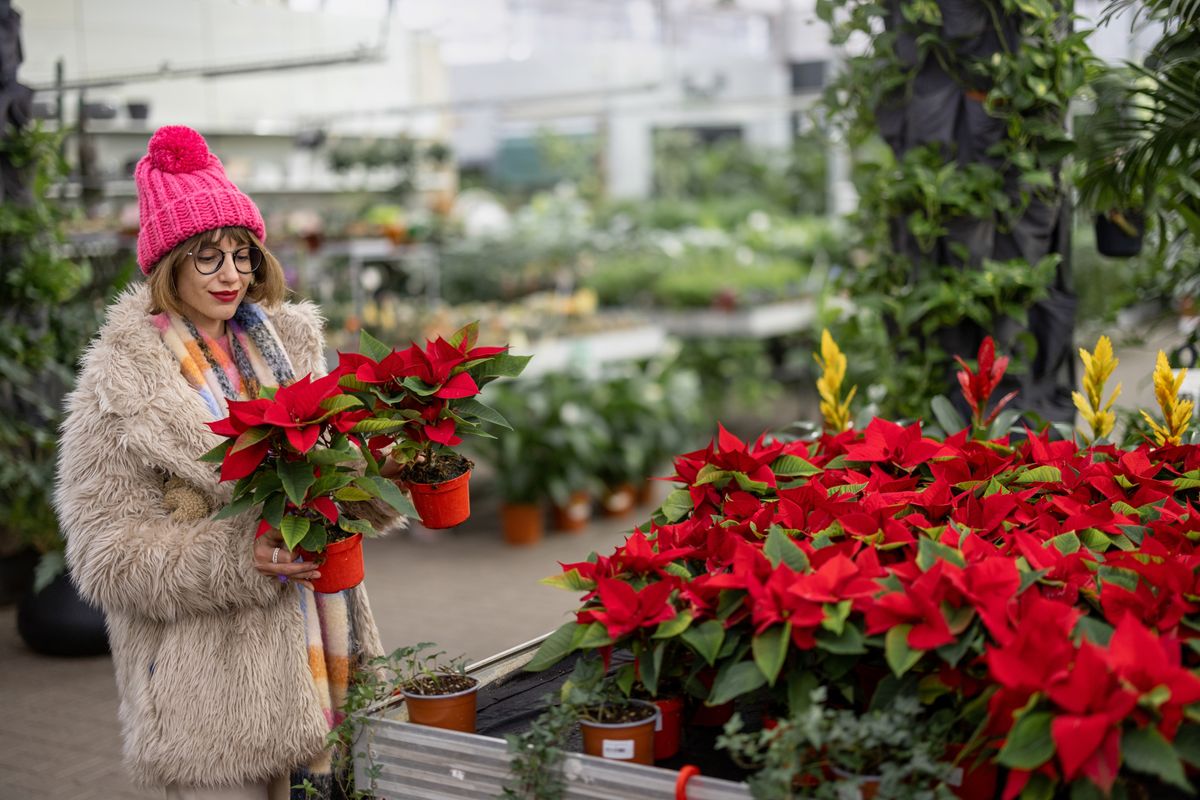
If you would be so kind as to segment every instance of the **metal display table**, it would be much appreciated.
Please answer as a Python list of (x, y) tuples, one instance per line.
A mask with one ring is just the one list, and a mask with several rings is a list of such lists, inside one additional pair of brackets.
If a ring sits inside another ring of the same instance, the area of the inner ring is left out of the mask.
[[(521, 729), (541, 711), (541, 698), (559, 684), (571, 670), (566, 664), (541, 673), (522, 673), (521, 668), (527, 664), (545, 636), (470, 666), (466, 672), (480, 680), (478, 729), (485, 735), (463, 733), (411, 724), (400, 700), (370, 709), (353, 749), (356, 787), (371, 790), (379, 800), (437, 800), (498, 798), (509, 778), (507, 744), (499, 735)], [(677, 770), (624, 763), (568, 751), (563, 763), (567, 800), (627, 800), (631, 798), (675, 800)], [(744, 800), (751, 796), (745, 783), (700, 775), (690, 779), (686, 788), (688, 800)]]

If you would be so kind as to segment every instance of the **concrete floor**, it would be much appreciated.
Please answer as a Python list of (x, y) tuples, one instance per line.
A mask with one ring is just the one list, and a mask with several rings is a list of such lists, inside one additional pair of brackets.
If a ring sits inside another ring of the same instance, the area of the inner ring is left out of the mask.
[[(649, 511), (648, 506), (621, 520), (597, 519), (582, 533), (548, 533), (539, 545), (517, 548), (502, 542), (495, 507), (474, 508), (471, 521), (450, 532), (421, 529), (366, 543), (367, 584), (384, 645), (390, 648), (432, 640), (451, 655), (465, 654), (472, 662), (528, 641), (561, 625), (578, 602), (578, 595), (538, 584), (539, 579), (560, 572), (557, 562), (582, 561), (592, 549), (608, 554)], [(40, 656), (29, 651), (16, 633), (15, 607), (0, 608), (0, 800), (123, 800), (161, 798), (161, 793), (136, 790), (121, 768), (116, 689), (110, 657), (67, 659)]]
[[(559, 572), (557, 562), (582, 560), (592, 549), (608, 553), (647, 512), (644, 507), (628, 520), (597, 520), (582, 534), (548, 534), (540, 545), (517, 550), (501, 542), (495, 506), (482, 505), (464, 527), (446, 532), (418, 531), (367, 543), (367, 582), (385, 646), (392, 648), (422, 641), (435, 641), (451, 655), (465, 653), (472, 661), (517, 645), (559, 626), (577, 602), (577, 596), (540, 585), (538, 579)], [(0, 800), (119, 800), (160, 797), (133, 788), (121, 769), (115, 686), (109, 658), (59, 659), (38, 656), (27, 650), (16, 634), (14, 607), (0, 609)], [(1124, 383), (1121, 405), (1156, 410), (1151, 379), (1156, 351), (1176, 346), (1183, 338), (1172, 322), (1142, 331), (1136, 336), (1114, 335), (1115, 354), (1122, 360), (1114, 378)], [(1080, 333), (1079, 342), (1091, 350), (1096, 335)]]

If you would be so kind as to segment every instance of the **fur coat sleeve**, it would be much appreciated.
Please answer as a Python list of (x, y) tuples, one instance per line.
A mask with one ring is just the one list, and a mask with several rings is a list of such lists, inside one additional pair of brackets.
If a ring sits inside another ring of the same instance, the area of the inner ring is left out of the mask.
[[(216, 509), (228, 501), (232, 486), (219, 484), (213, 467), (196, 459), (221, 440), (203, 425), (209, 418), (200, 398), (181, 376), (177, 364), (145, 316), (146, 290), (141, 286), (116, 301), (101, 333), (83, 357), (78, 385), (67, 400), (67, 416), (61, 432), (56, 504), (67, 545), (67, 561), (81, 594), (104, 609), (168, 622), (187, 615), (214, 613), (238, 607), (269, 604), (279, 599), (287, 587), (256, 572), (252, 562), (253, 513), (222, 521), (174, 519), (164, 500), (164, 480), (172, 476), (194, 486)], [(324, 372), (324, 342), (315, 306), (306, 303), (283, 306), (272, 318), (298, 374)]]

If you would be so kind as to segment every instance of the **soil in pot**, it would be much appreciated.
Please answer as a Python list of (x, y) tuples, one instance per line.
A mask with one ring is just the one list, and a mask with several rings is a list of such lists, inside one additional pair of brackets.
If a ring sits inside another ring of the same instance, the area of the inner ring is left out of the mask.
[(400, 690), (404, 696), (410, 721), (417, 724), (470, 733), (474, 733), (476, 729), (476, 718), (478, 682), (475, 678), (456, 674), (438, 674), (417, 678), (402, 685)]
[(469, 481), (473, 462), (456, 453), (438, 454), (427, 462), (409, 465), (401, 474), (401, 478), (406, 485), (423, 524), (426, 528), (439, 529), (453, 527), (465, 521), (470, 515)]
[(657, 706), (644, 701), (633, 700), (624, 706), (605, 706), (584, 711), (579, 723), (583, 738), (584, 752), (590, 755), (648, 765), (652, 765), (654, 760), (654, 730), (658, 716)]
[(443, 483), (472, 470), (474, 466), (474, 462), (453, 451), (435, 452), (433, 459), (417, 463), (411, 463), (405, 466), (399, 475), (405, 483), (432, 484)]

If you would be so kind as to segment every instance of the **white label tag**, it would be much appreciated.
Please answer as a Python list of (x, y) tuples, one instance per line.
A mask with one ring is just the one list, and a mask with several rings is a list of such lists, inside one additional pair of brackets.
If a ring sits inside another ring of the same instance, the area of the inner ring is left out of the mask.
[(628, 760), (634, 757), (634, 740), (605, 740), (602, 745), (602, 754), (604, 758), (622, 760)]
[(955, 767), (950, 772), (945, 781), (946, 784), (953, 787), (959, 787), (962, 785), (963, 777), (963, 771), (962, 767)]
[(663, 730), (663, 716), (660, 710), (655, 717), (655, 731), (659, 732)]

